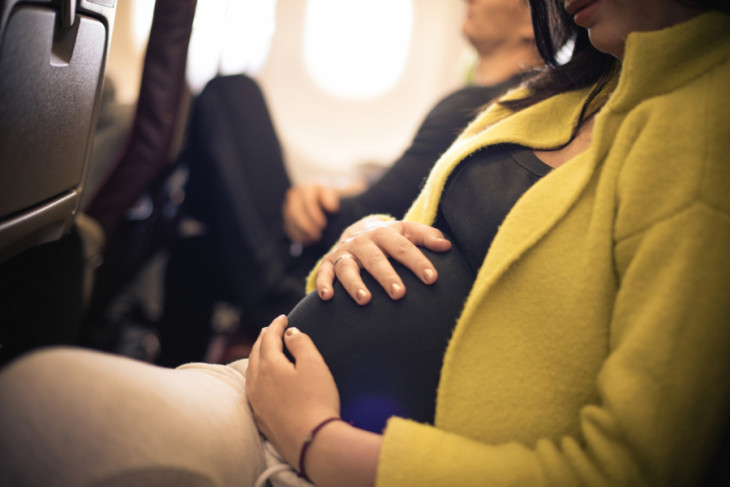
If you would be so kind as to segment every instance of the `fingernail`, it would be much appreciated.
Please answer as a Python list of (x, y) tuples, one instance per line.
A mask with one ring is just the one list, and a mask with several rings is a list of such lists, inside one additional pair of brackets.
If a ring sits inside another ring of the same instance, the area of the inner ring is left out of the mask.
[(329, 291), (329, 289), (325, 287), (326, 288), (322, 288), (319, 293), (320, 297), (320, 298), (325, 299)]
[(390, 287), (390, 292), (391, 296), (395, 296), (396, 295), (401, 291), (402, 287), (397, 283), (393, 283)]
[(296, 327), (291, 327), (286, 330), (285, 334), (290, 337), (300, 332), (299, 331)]
[(359, 289), (356, 293), (356, 298), (358, 302), (360, 302), (364, 300), (367, 296), (367, 292), (363, 289)]
[(260, 335), (263, 335), (266, 331), (268, 327), (262, 327), (260, 331)]
[(449, 249), (451, 247), (451, 243), (448, 239), (442, 238), (438, 238), (440, 239), (437, 239), (439, 243), (443, 242), (447, 244), (448, 244)]
[(435, 275), (434, 271), (431, 269), (426, 269), (424, 272), (424, 279), (426, 283), (430, 283), (432, 282)]

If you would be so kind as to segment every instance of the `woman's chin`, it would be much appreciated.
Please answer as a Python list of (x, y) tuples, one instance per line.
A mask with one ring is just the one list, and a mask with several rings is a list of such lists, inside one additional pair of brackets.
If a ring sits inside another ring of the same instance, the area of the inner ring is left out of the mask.
[(618, 59), (622, 59), (623, 57), (625, 45), (625, 39), (617, 40), (616, 35), (615, 34), (605, 35), (600, 27), (600, 26), (588, 27), (588, 33), (590, 42), (597, 50), (610, 55)]

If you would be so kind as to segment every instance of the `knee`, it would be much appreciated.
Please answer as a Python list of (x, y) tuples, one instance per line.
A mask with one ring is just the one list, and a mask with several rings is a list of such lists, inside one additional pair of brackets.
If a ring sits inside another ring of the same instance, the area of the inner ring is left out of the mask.
[(64, 369), (66, 362), (74, 359), (79, 350), (71, 347), (50, 347), (36, 350), (21, 356), (11, 362), (0, 371), (0, 390), (9, 381), (13, 380), (19, 377), (30, 377), (39, 374), (43, 375), (54, 370)]
[(259, 97), (263, 96), (260, 88), (257, 82), (244, 74), (235, 74), (237, 75), (219, 76), (209, 81), (200, 95), (198, 99), (206, 100), (212, 96), (216, 98), (222, 94), (230, 103), (240, 99), (245, 99), (252, 96)]
[(58, 388), (62, 389), (65, 381), (72, 377), (83, 377), (85, 373), (93, 363), (92, 358), (100, 353), (72, 347), (50, 347), (31, 352), (16, 359), (5, 366), (0, 372), (0, 404), (6, 406), (10, 404), (22, 404), (24, 400), (30, 401), (35, 397), (42, 397), (47, 393)]

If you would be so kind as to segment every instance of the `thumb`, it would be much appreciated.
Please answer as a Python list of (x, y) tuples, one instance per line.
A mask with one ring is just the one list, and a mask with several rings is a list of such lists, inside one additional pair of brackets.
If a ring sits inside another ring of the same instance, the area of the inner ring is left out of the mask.
[(322, 360), (321, 356), (317, 350), (316, 347), (311, 339), (307, 334), (303, 333), (296, 327), (288, 327), (284, 335), (285, 345), (295, 360), (295, 362), (301, 363), (302, 360), (318, 359)]
[(335, 188), (323, 187), (320, 196), (320, 201), (324, 209), (329, 213), (336, 213), (339, 209), (340, 197), (338, 192)]

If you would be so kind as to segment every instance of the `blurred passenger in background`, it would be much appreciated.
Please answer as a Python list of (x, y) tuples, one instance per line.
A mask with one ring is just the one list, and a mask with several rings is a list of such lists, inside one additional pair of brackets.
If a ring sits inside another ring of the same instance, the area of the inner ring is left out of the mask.
[(196, 101), (192, 114), (189, 145), (184, 157), (191, 168), (185, 208), (191, 218), (186, 227), (190, 237), (182, 239), (172, 248), (167, 272), (165, 310), (160, 326), (161, 352), (158, 362), (169, 366), (203, 358), (210, 339), (210, 322), (216, 302), (229, 302), (240, 311), (241, 326), (231, 348), (222, 357), (205, 357), (213, 361), (226, 361), (247, 355), (249, 338), (264, 324), (292, 307), (304, 296), (304, 277), (348, 225), (370, 214), (383, 213), (401, 218), (419, 192), (422, 183), (435, 162), (484, 105), (517, 84), (542, 63), (535, 44), (528, 3), (524, 0), (473, 0), (468, 3), (462, 31), (479, 55), (474, 70), (474, 84), (453, 92), (437, 103), (424, 119), (410, 146), (386, 172), (363, 193), (352, 195), (354, 188), (363, 189), (363, 184), (343, 189), (315, 184), (292, 185), (286, 171), (281, 149), (263, 94), (255, 82), (244, 76), (219, 77), (210, 82)]
[[(420, 183), (440, 154), (475, 114), (475, 110), (519, 82), (524, 72), (540, 64), (526, 2), (519, 0), (477, 0), (468, 2), (468, 8), (462, 31), (478, 54), (473, 77), (475, 86), (465, 87), (447, 96), (436, 105), (424, 121), (411, 146), (395, 163), (393, 169), (366, 193), (344, 201), (340, 210), (340, 202), (345, 194), (338, 188), (316, 184), (302, 184), (291, 187), (287, 192), (283, 207), (284, 229), (291, 241), (306, 245), (317, 244), (323, 240), (328, 244), (343, 231), (342, 222), (352, 222), (367, 214), (364, 210), (372, 208), (377, 212), (387, 212), (401, 217), (416, 195)], [(332, 226), (341, 227), (333, 232)], [(338, 217), (333, 217), (337, 213), (343, 213)]]

